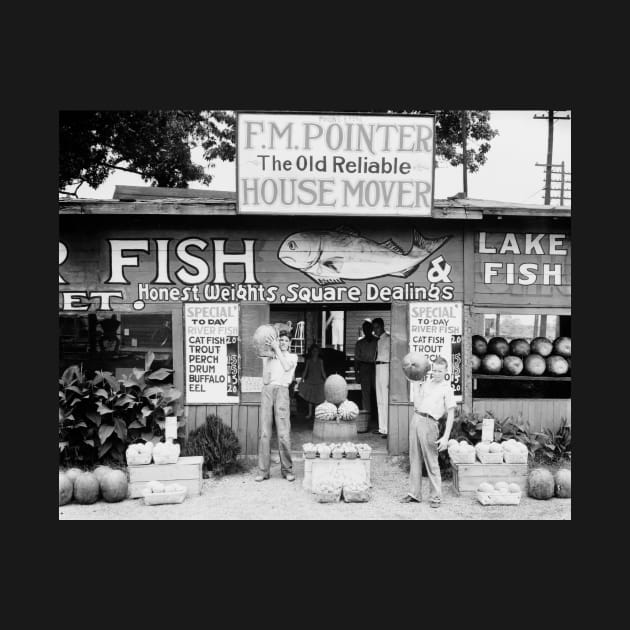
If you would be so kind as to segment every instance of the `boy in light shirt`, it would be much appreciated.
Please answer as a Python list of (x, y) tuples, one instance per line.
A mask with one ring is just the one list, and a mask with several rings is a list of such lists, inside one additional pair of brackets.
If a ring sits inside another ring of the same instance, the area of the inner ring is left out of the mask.
[[(423, 460), (426, 467), (430, 486), (430, 506), (438, 508), (441, 503), (441, 477), (438, 458), (438, 452), (446, 449), (453, 423), (456, 403), (452, 387), (445, 378), (449, 362), (442, 357), (438, 357), (434, 363), (430, 377), (423, 383), (419, 381), (413, 382), (414, 414), (410, 424), (409, 445), (410, 469), (410, 491), (401, 501), (405, 503), (421, 502), (422, 498), (421, 484), (422, 480), (422, 466)], [(439, 420), (444, 414), (448, 414), (444, 434), (439, 438)]]

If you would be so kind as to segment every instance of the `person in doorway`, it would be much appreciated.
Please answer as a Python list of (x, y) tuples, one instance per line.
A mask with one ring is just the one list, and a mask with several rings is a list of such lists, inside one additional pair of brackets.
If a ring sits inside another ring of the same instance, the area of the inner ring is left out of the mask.
[(314, 406), (320, 404), (325, 400), (324, 389), (324, 384), (326, 377), (323, 361), (320, 356), (319, 347), (317, 344), (312, 344), (309, 349), (306, 359), (304, 372), (301, 380), (299, 384), (298, 393), (309, 405), (309, 414), (306, 420), (312, 420), (314, 416)]
[(378, 338), (375, 365), (375, 381), (379, 428), (373, 431), (374, 434), (379, 434), (386, 439), (388, 432), (388, 414), (389, 392), (389, 371), (391, 338), (389, 333), (385, 331), (384, 322), (382, 318), (375, 318), (372, 323), (374, 335)]
[(153, 333), (152, 338), (152, 343), (154, 343), (161, 347), (172, 347), (172, 334), (171, 323), (168, 319), (163, 321), (162, 327), (158, 329)]
[(289, 481), (294, 481), (295, 477), (292, 470), (290, 435), (290, 406), (289, 387), (294, 379), (294, 375), (297, 364), (297, 355), (289, 353), (290, 339), (288, 332), (281, 330), (276, 338), (270, 335), (267, 341), (276, 356), (263, 358), (263, 386), (261, 394), (260, 423), (260, 431), (258, 448), (259, 474), (254, 478), (257, 483), (270, 478), (271, 441), (274, 415), (277, 434), (282, 476)]
[(355, 353), (354, 358), (356, 379), (360, 383), (362, 399), (362, 407), (370, 416), (372, 407), (372, 394), (375, 387), (375, 362), (377, 354), (377, 339), (373, 334), (373, 327), (371, 321), (365, 320), (362, 325), (363, 337), (356, 342), (355, 349)]
[[(427, 471), (430, 487), (430, 506), (438, 508), (441, 503), (441, 477), (438, 458), (438, 452), (446, 449), (454, 420), (454, 412), (456, 405), (453, 389), (445, 377), (448, 367), (448, 361), (441, 356), (435, 360), (430, 376), (424, 383), (420, 381), (413, 382), (413, 394), (414, 414), (411, 421), (409, 439), (410, 477), (410, 491), (401, 501), (406, 503), (422, 501), (421, 481), (423, 460)], [(446, 425), (443, 435), (439, 437), (439, 419), (448, 413)]]
[(110, 351), (117, 352), (120, 345), (120, 339), (118, 338), (117, 331), (120, 326), (120, 322), (115, 314), (112, 314), (111, 318), (100, 320), (99, 323), (103, 331), (102, 337), (100, 337), (99, 342), (101, 352)]

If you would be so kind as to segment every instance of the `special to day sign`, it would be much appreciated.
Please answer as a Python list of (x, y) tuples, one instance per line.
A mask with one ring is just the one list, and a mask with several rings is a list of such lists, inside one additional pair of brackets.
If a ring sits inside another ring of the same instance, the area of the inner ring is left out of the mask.
[(184, 308), (185, 346), (185, 392), (186, 404), (215, 404), (239, 402), (239, 321), (238, 304), (185, 303)]
[(430, 216), (433, 202), (434, 137), (434, 118), (430, 116), (401, 116), (237, 113), (237, 191), (239, 212), (251, 214), (294, 214)]
[(462, 397), (462, 366), (463, 302), (411, 302), (409, 306), (409, 351), (422, 353), (433, 363), (439, 355), (448, 360), (448, 370), (445, 379), (450, 382), (454, 390), (456, 401), (461, 403)]

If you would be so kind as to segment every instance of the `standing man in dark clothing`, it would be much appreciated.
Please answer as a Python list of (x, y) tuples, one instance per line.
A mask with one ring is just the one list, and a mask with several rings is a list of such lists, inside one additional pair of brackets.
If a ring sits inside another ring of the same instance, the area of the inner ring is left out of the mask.
[(377, 353), (377, 338), (372, 335), (372, 323), (366, 319), (362, 325), (362, 329), (364, 336), (358, 340), (355, 346), (355, 353), (354, 360), (356, 377), (361, 386), (362, 402), (362, 407), (371, 417), (372, 405), (372, 397), (375, 386), (375, 361)]
[(114, 347), (113, 352), (117, 352), (120, 345), (120, 339), (118, 338), (117, 331), (121, 323), (113, 313), (110, 319), (104, 319), (99, 322), (103, 330), (103, 336), (99, 339), (101, 352), (105, 351), (105, 346), (109, 351), (111, 348), (111, 343), (114, 342)]

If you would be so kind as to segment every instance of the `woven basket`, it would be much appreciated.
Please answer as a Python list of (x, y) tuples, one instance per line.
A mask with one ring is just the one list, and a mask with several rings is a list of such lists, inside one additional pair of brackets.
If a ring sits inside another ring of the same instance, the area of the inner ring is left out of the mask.
[(343, 498), (344, 502), (366, 502), (370, 500), (370, 495), (368, 490), (362, 491), (351, 491), (344, 488), (343, 491)]
[(467, 453), (463, 456), (459, 453), (452, 452), (452, 450), (448, 449), (449, 456), (452, 463), (461, 464), (474, 464), (476, 459), (476, 455), (475, 451)]
[(303, 454), (305, 459), (313, 459), (317, 457), (317, 452), (315, 451), (304, 451)]
[(483, 505), (516, 505), (520, 504), (521, 492), (515, 493), (481, 492), (477, 490), (477, 500)]
[(488, 452), (486, 453), (478, 451), (476, 453), (477, 457), (481, 463), (486, 464), (498, 464), (503, 463), (503, 452), (493, 453)]
[(345, 453), (345, 457), (348, 459), (356, 459), (358, 455), (357, 451), (346, 451)]
[(528, 460), (528, 452), (508, 452), (504, 451), (503, 455), (505, 463), (512, 464), (526, 464)]
[(345, 456), (344, 455), (343, 451), (337, 451), (332, 453), (332, 458), (335, 459), (341, 459)]
[(162, 493), (143, 493), (144, 501), (146, 505), (176, 504), (181, 503), (186, 499), (187, 491), (185, 488), (182, 492)]
[(330, 493), (324, 493), (312, 492), (317, 502), (322, 503), (330, 503), (339, 502), (341, 498), (341, 488), (338, 492)]
[(358, 415), (356, 419), (357, 429), (357, 433), (364, 433), (368, 431), (369, 419), (369, 414), (367, 411), (361, 410)]
[(152, 453), (151, 452), (147, 453), (143, 453), (142, 455), (133, 455), (130, 453), (126, 455), (127, 464), (130, 466), (146, 465), (151, 464), (152, 458)]
[(369, 460), (371, 457), (371, 450), (363, 450), (359, 451), (359, 458), (365, 460)]

